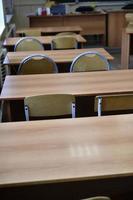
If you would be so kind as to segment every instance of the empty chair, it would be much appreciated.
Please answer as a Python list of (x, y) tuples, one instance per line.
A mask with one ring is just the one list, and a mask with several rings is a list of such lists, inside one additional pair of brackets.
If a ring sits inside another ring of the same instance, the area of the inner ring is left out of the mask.
[(73, 32), (59, 32), (61, 33), (57, 33), (56, 36), (64, 36), (68, 35), (69, 36), (73, 36), (77, 34)]
[(51, 46), (51, 49), (58, 49), (56, 50), (61, 49), (76, 49), (78, 45), (77, 46), (77, 41), (75, 37), (70, 35), (66, 35), (64, 36), (57, 36), (54, 38), (53, 38)]
[(33, 96), (27, 97), (24, 99), (25, 111), (26, 120), (32, 119), (53, 119), (58, 118), (75, 117), (75, 98), (73, 95), (65, 94), (56, 94), (52, 95), (45, 95)]
[(104, 56), (99, 53), (95, 51), (90, 51), (82, 53), (75, 58), (72, 63), (70, 67), (70, 72), (81, 72), (94, 71), (98, 71), (109, 70), (110, 68), (109, 62), (107, 60)]
[(58, 73), (58, 69), (56, 64), (52, 59), (45, 55), (38, 54), (34, 54), (32, 55), (31, 55), (23, 59), (18, 69), (18, 74), (24, 75), (33, 74), (39, 74), (54, 73)]
[(92, 197), (84, 199), (82, 200), (112, 200), (108, 197), (104, 196), (95, 196), (97, 197)]
[(44, 50), (43, 44), (41, 44), (41, 42), (35, 38), (31, 37), (25, 37), (21, 39), (16, 43), (14, 50), (15, 51), (35, 51)]
[(102, 116), (102, 112), (109, 114), (108, 113), (114, 114), (117, 113), (115, 114), (129, 113), (133, 113), (133, 94), (120, 94), (118, 95), (105, 95), (97, 96), (95, 100), (95, 111), (98, 112), (98, 116)]
[(25, 31), (25, 36), (41, 36), (41, 31), (39, 30), (29, 30)]

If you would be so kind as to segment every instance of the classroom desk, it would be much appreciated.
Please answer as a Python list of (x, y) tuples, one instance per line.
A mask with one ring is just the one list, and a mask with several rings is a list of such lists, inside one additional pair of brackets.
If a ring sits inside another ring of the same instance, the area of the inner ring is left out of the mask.
[[(40, 196), (40, 192), (42, 192), (42, 199), (50, 199), (54, 196), (54, 199), (61, 199), (61, 195), (65, 195), (63, 199), (79, 199), (82, 197), (92, 195), (92, 191), (101, 194), (109, 194), (112, 189), (113, 194), (127, 190), (127, 192), (132, 191), (133, 182), (126, 182), (122, 180), (128, 177), (132, 179), (133, 175), (133, 115), (119, 115), (115, 116), (97, 117), (85, 118), (69, 119), (55, 120), (37, 121), (10, 123), (0, 123), (0, 189), (2, 200), (9, 199), (5, 198), (10, 194), (12, 196), (23, 194), (23, 199), (28, 199), (30, 195)], [(65, 183), (69, 184), (73, 183), (73, 192), (65, 190), (61, 191), (61, 186), (57, 197), (53, 186), (52, 193), (49, 187), (57, 183), (61, 184)], [(103, 183), (101, 185), (100, 182), (104, 179), (109, 182), (105, 186), (104, 192), (102, 191)], [(91, 187), (84, 188), (84, 193), (82, 193), (82, 185), (87, 182), (89, 182)], [(81, 190), (76, 188), (76, 182), (80, 181)], [(24, 186), (28, 191), (28, 196), (22, 191)], [(35, 187), (41, 187), (38, 195)], [(116, 177), (121, 179), (121, 184), (117, 182)], [(97, 180), (99, 182), (99, 186), (93, 183)], [(18, 187), (17, 191), (15, 191), (14, 187)], [(112, 182), (112, 187), (108, 184)], [(34, 188), (32, 192), (30, 186)]]
[[(10, 72), (14, 66), (15, 65), (19, 65), (24, 58), (32, 54), (43, 54), (48, 56), (54, 60), (57, 64), (67, 63), (70, 64), (76, 56), (80, 54), (81, 53), (88, 51), (97, 51), (104, 56), (110, 61), (111, 60), (113, 60), (113, 58), (105, 49), (101, 48), (89, 48), (87, 49), (80, 49), (62, 50), (55, 50), (45, 51), (35, 51), (29, 52), (31, 51), (21, 52), (8, 52), (5, 58), (3, 63), (4, 65), (8, 65), (9, 71)], [(66, 72), (70, 70), (68, 68), (71, 66), (67, 66)]]
[(59, 26), (57, 27), (34, 27), (19, 29), (16, 31), (16, 33), (19, 37), (19, 35), (24, 35), (24, 34), (29, 32), (31, 31), (35, 31), (40, 33), (40, 35), (52, 35), (62, 32), (73, 32), (79, 34), (80, 34), (80, 33), (82, 30), (83, 29), (79, 26)]
[(123, 70), (124, 68), (127, 69), (129, 68), (130, 50), (130, 47), (131, 35), (133, 35), (133, 27), (132, 25), (130, 29), (130, 27), (126, 28), (123, 29), (122, 34), (122, 45), (121, 60), (121, 66)]
[[(8, 120), (11, 120), (10, 101), (15, 100), (23, 100), (27, 96), (46, 94), (72, 94), (76, 96), (89, 96), (93, 97), (97, 95), (104, 94), (130, 93), (133, 93), (133, 70), (115, 70), (113, 71), (92, 72), (72, 73), (49, 74), (32, 75), (6, 76), (6, 78), (1, 93), (0, 100), (6, 100), (8, 109)], [(85, 111), (88, 111), (89, 105), (85, 105)]]
[[(23, 38), (24, 37), (15, 37), (11, 38), (6, 38), (3, 43), (3, 46), (9, 50), (7, 51), (9, 51), (13, 50), (15, 45), (19, 40)], [(33, 37), (39, 40), (44, 46), (45, 48), (45, 45), (49, 45), (51, 48), (50, 44), (51, 46), (52, 39), (56, 36), (35, 36), (37, 37)], [(82, 47), (83, 43), (86, 43), (86, 41), (81, 35), (77, 34), (73, 37), (76, 37), (76, 39), (80, 46), (81, 45)]]

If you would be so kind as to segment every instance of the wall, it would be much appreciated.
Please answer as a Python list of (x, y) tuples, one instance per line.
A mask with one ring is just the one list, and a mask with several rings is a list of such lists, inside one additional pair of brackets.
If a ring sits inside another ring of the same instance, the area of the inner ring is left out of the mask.
[(14, 0), (14, 21), (16, 25), (17, 28), (24, 27), (28, 27), (29, 24), (28, 21), (27, 15), (30, 13), (35, 13), (36, 9), (39, 7), (44, 6), (45, 0), (22, 0), (24, 1), (20, 0)]
[[(27, 15), (31, 13), (35, 13), (38, 7), (44, 6), (44, 4), (46, 0), (14, 0), (14, 21), (18, 29), (19, 28), (24, 27), (28, 27), (29, 25), (29, 24), (28, 20)], [(90, 2), (92, 3), (87, 2), (83, 3), (83, 2), (81, 3), (74, 3), (66, 4), (67, 12), (68, 13), (73, 13), (77, 7), (81, 6), (82, 5), (88, 6), (89, 5), (97, 5), (97, 9), (106, 8), (112, 9), (113, 5), (115, 9), (118, 9), (125, 3), (121, 2), (117, 2), (112, 4), (112, 2)]]

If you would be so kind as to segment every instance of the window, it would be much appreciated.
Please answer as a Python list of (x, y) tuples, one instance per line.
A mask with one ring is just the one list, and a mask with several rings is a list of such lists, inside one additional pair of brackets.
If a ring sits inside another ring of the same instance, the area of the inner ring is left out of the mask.
[(3, 6), (3, 2), (4, 1), (0, 0), (0, 35), (1, 35), (5, 27), (5, 23), (4, 14)]

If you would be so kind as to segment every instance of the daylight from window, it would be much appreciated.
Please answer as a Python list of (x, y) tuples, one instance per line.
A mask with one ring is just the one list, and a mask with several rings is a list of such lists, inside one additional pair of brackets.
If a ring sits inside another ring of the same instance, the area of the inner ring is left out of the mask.
[(0, 0), (0, 35), (1, 35), (5, 27), (4, 17), (3, 6), (2, 0)]

